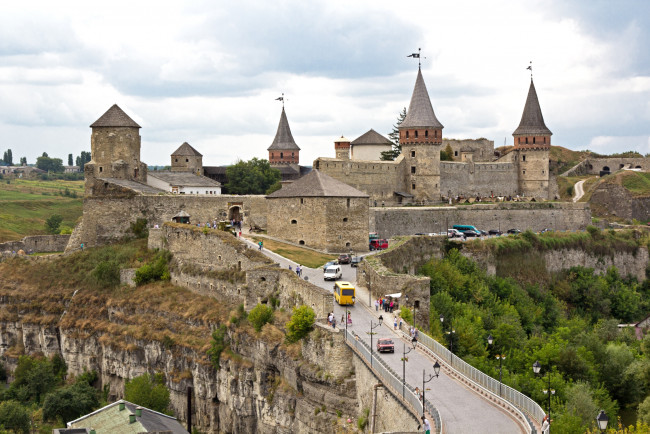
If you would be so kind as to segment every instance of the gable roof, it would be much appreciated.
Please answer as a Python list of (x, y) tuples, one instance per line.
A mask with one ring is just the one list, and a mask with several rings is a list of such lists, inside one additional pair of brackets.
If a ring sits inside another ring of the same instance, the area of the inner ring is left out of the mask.
[(267, 150), (300, 150), (295, 141), (292, 135), (287, 118), (284, 107), (283, 107), (276, 135), (271, 145)]
[(412, 96), (406, 116), (399, 128), (411, 128), (415, 127), (444, 128), (442, 124), (438, 120), (434, 112), (423, 78), (420, 67), (419, 69)]
[(306, 197), (370, 197), (365, 193), (360, 191), (317, 170), (312, 170), (311, 172), (288, 185), (283, 185), (281, 189), (274, 192), (266, 197), (268, 198)]
[(94, 123), (90, 125), (91, 128), (100, 127), (129, 127), (142, 128), (134, 121), (116, 104), (115, 104), (110, 108), (98, 119)]
[[(172, 434), (183, 434), (187, 432), (174, 417), (170, 416), (142, 407), (142, 416), (136, 416), (136, 422), (129, 424), (129, 414), (136, 414), (137, 405), (124, 400), (119, 400), (93, 412), (67, 423), (67, 428), (87, 428), (92, 427), (99, 433), (117, 432), (126, 434), (133, 433), (133, 434), (145, 432), (159, 432), (163, 431)], [(123, 402), (125, 405), (125, 409), (120, 411), (118, 405)]]
[(198, 151), (186, 142), (184, 142), (178, 149), (171, 154), (171, 156), (203, 156)]
[(513, 133), (513, 135), (552, 135), (552, 132), (546, 127), (534, 84), (531, 77), (531, 81), (528, 94), (519, 126)]
[(158, 171), (148, 171), (148, 177), (156, 178), (172, 186), (183, 187), (220, 187), (221, 185), (219, 182), (210, 178), (192, 173), (186, 172)]
[(371, 129), (365, 133), (351, 142), (351, 145), (378, 145), (376, 144), (385, 145), (392, 145), (392, 142), (387, 138), (378, 133), (373, 129)]

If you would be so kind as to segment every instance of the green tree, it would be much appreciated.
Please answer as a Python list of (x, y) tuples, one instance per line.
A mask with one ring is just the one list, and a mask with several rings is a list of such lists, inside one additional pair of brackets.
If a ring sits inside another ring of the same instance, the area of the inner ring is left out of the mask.
[(315, 317), (315, 313), (311, 307), (302, 305), (293, 309), (292, 317), (285, 326), (286, 332), (287, 330), (286, 338), (288, 342), (296, 342), (306, 336), (313, 328)]
[(30, 433), (30, 415), (28, 409), (22, 406), (18, 401), (11, 400), (0, 403), (0, 425), (6, 429), (12, 430), (16, 433)]
[(27, 165), (27, 161), (26, 157), (21, 157), (20, 160), (20, 165), (22, 166)]
[(154, 375), (144, 374), (127, 381), (125, 384), (125, 390), (124, 395), (126, 400), (138, 405), (148, 408), (152, 410), (164, 413), (168, 409), (170, 401), (170, 393), (165, 384), (165, 379), (163, 373), (157, 373)]
[(281, 179), (280, 171), (271, 167), (268, 160), (254, 158), (248, 161), (239, 161), (235, 164), (227, 167), (226, 172), (228, 181), (225, 186), (225, 188), (229, 194), (237, 194), (241, 195), (248, 194), (264, 194), (272, 186)]
[(45, 171), (50, 172), (60, 173), (64, 171), (64, 166), (63, 168), (62, 160), (58, 158), (49, 158), (45, 152), (44, 155), (37, 158), (36, 167), (40, 169)]
[(153, 259), (152, 263), (146, 264), (137, 269), (135, 274), (134, 281), (138, 286), (151, 282), (162, 280), (170, 280), (170, 274), (168, 264), (171, 259), (171, 255), (169, 251), (159, 251)]
[(43, 419), (53, 421), (57, 419), (64, 421), (69, 421), (91, 412), (99, 406), (98, 391), (84, 381), (78, 381), (75, 384), (61, 388), (51, 393), (46, 396), (43, 405)]
[(68, 154), (68, 166), (72, 166), (74, 165), (73, 160), (73, 154)]
[(51, 234), (58, 234), (59, 232), (60, 225), (63, 220), (63, 217), (57, 214), (55, 214), (51, 216), (46, 220), (45, 225), (47, 232)]
[(248, 315), (248, 319), (254, 327), (257, 332), (260, 332), (263, 326), (268, 323), (272, 323), (274, 314), (273, 308), (265, 304), (258, 304), (252, 309)]
[(91, 159), (91, 154), (90, 152), (82, 151), (80, 155), (76, 157), (76, 166), (79, 166), (83, 171), (84, 164), (90, 161)]
[(209, 356), (214, 368), (218, 370), (220, 366), (220, 356), (223, 351), (227, 345), (227, 329), (225, 325), (221, 325), (220, 327), (213, 331), (212, 335), (211, 348), (207, 352), (208, 356)]
[(381, 152), (381, 160), (387, 161), (391, 161), (396, 159), (401, 153), (401, 145), (399, 141), (399, 127), (403, 122), (406, 117), (407, 112), (405, 106), (399, 114), (397, 121), (393, 128), (392, 132), (388, 136), (393, 143), (392, 148), (390, 151)]
[(4, 154), (3, 159), (6, 165), (11, 166), (13, 165), (13, 158), (11, 149), (8, 149)]
[(453, 161), (453, 151), (450, 145), (448, 143), (445, 149), (440, 151), (440, 160), (443, 161)]

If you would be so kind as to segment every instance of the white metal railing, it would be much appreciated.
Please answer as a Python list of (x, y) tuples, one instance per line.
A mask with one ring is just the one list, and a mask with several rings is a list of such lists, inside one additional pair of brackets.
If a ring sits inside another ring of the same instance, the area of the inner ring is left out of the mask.
[[(371, 369), (378, 375), (383, 383), (392, 389), (392, 394), (399, 398), (400, 396), (405, 400), (416, 413), (424, 409), (419, 396), (415, 392), (413, 387), (406, 383), (403, 395), (398, 392), (402, 390), (403, 383), (401, 378), (386, 364), (384, 360), (376, 356), (373, 356)], [(353, 348), (370, 369), (371, 365), (370, 359), (371, 355), (369, 346), (353, 332), (343, 330), (346, 334), (346, 343)], [(435, 433), (442, 434), (442, 420), (436, 408), (427, 400), (425, 403), (426, 412), (433, 418)]]
[[(447, 348), (434, 339), (418, 330), (418, 343), (429, 349), (435, 355), (444, 361), (454, 369), (472, 381), (507, 401), (521, 411), (527, 416), (538, 422), (541, 425), (545, 412), (540, 405), (529, 397), (489, 376), (481, 371), (475, 368), (457, 356), (452, 354)], [(408, 325), (403, 324), (401, 331), (410, 338), (408, 331)], [(533, 433), (536, 429), (531, 425)]]

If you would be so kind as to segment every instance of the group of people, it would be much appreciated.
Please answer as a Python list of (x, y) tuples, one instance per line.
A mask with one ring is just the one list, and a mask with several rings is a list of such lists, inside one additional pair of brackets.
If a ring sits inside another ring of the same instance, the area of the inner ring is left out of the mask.
[[(351, 314), (348, 310), (346, 319), (345, 314), (346, 313), (342, 314), (340, 322), (342, 324), (347, 323), (348, 326), (352, 326), (352, 321)], [(336, 328), (336, 326), (337, 322), (333, 312), (330, 312), (327, 317), (328, 325), (333, 326), (331, 327)]]
[(389, 313), (393, 313), (393, 309), (396, 308), (397, 304), (391, 299), (390, 300), (382, 297), (382, 298), (376, 300), (374, 304), (377, 312), (379, 309), (383, 309), (385, 312)]
[[(301, 277), (302, 275), (303, 269), (301, 265), (299, 264), (297, 264), (295, 270), (296, 273), (298, 277)], [(293, 271), (291, 264), (290, 266), (289, 264), (288, 268)]]

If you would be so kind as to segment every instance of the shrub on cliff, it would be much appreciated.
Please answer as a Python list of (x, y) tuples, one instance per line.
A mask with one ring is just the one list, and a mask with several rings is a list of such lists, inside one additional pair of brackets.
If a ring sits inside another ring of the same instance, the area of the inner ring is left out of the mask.
[(165, 384), (164, 374), (158, 373), (152, 376), (148, 374), (144, 374), (127, 381), (125, 384), (125, 390), (124, 395), (126, 400), (138, 405), (163, 413), (167, 412), (170, 402), (170, 393)]
[(136, 238), (143, 239), (148, 237), (147, 219), (143, 218), (138, 218), (136, 221), (130, 224), (130, 231), (134, 234)]
[(207, 352), (208, 356), (209, 356), (214, 368), (218, 370), (220, 366), (220, 358), (221, 354), (227, 345), (227, 331), (226, 326), (222, 325), (219, 328), (213, 331), (212, 336), (211, 348)]
[(315, 312), (308, 306), (303, 306), (295, 307), (293, 310), (292, 316), (285, 326), (287, 333), (286, 337), (287, 341), (291, 343), (296, 342), (306, 336), (313, 328), (315, 320)]
[(118, 285), (120, 281), (120, 269), (119, 265), (114, 261), (102, 261), (92, 270), (92, 275), (98, 285), (102, 287), (110, 287)]
[(162, 280), (170, 280), (170, 274), (168, 266), (168, 263), (171, 258), (170, 252), (166, 251), (159, 251), (156, 255), (151, 263), (142, 266), (136, 270), (134, 281), (137, 285), (142, 285), (151, 282)]
[(43, 406), (43, 419), (52, 421), (59, 419), (63, 421), (69, 421), (91, 412), (99, 406), (98, 391), (82, 379), (74, 384), (57, 390), (47, 395), (45, 398)]
[(268, 306), (264, 304), (259, 304), (254, 307), (248, 315), (248, 319), (258, 333), (259, 333), (264, 325), (273, 321), (274, 312), (272, 307)]
[(6, 429), (12, 430), (16, 433), (30, 433), (30, 416), (28, 410), (19, 403), (15, 401), (10, 400), (0, 403), (0, 425)]

